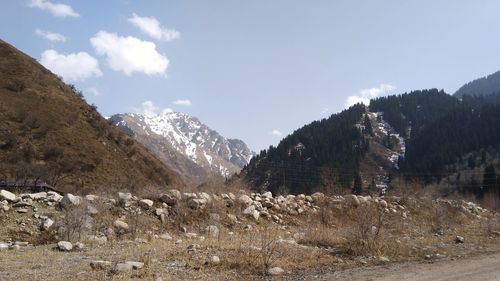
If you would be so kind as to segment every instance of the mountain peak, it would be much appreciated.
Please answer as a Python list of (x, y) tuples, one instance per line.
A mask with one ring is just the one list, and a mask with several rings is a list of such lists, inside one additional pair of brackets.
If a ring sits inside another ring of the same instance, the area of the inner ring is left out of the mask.
[[(254, 154), (242, 140), (228, 139), (222, 136), (216, 131), (204, 124), (197, 118), (181, 112), (165, 111), (156, 115), (149, 115), (132, 113), (115, 115), (111, 118), (111, 122), (140, 141), (168, 165), (185, 177), (190, 182), (201, 182), (214, 174), (228, 177), (237, 172), (250, 161)], [(197, 173), (193, 173), (193, 169), (197, 170)]]

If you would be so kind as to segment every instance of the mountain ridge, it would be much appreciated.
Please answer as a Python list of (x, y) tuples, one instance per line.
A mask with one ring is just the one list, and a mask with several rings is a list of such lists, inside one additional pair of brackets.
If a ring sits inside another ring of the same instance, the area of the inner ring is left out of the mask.
[(201, 183), (213, 175), (219, 175), (226, 178), (240, 171), (243, 166), (247, 164), (254, 154), (242, 140), (225, 138), (216, 131), (204, 124), (197, 118), (184, 113), (168, 111), (155, 115), (146, 115), (134, 113), (116, 114), (110, 117), (109, 121), (142, 143), (165, 163), (180, 174), (187, 180), (196, 183)]

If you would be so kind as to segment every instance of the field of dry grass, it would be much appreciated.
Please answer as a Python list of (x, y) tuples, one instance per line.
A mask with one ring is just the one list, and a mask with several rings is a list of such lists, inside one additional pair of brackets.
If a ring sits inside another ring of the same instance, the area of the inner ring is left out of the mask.
[[(273, 214), (280, 215), (281, 221), (277, 222), (269, 217), (262, 217), (257, 220), (242, 213), (246, 206), (238, 201), (215, 199), (201, 208), (191, 208), (183, 199), (174, 206), (164, 207), (168, 214), (162, 221), (155, 214), (155, 209), (137, 211), (135, 198), (125, 208), (118, 198), (104, 203), (90, 201), (68, 211), (36, 202), (27, 213), (19, 213), (12, 209), (7, 212), (0, 211), (0, 241), (25, 241), (31, 244), (17, 249), (0, 251), (0, 280), (154, 280), (159, 277), (163, 280), (247, 280), (268, 278), (270, 268), (279, 267), (284, 270), (283, 276), (293, 276), (295, 272), (320, 269), (330, 270), (393, 262), (464, 257), (500, 248), (500, 216), (471, 203), (454, 200), (432, 200), (424, 196), (418, 197), (400, 197), (373, 198), (357, 206), (339, 202), (339, 196), (316, 201), (308, 212), (299, 214), (268, 210)], [(65, 217), (78, 218), (73, 212), (84, 215), (88, 204), (93, 206), (99, 211), (92, 219), (92, 228), (77, 230), (66, 238), (65, 226), (71, 225)], [(114, 228), (115, 233), (104, 244), (84, 238), (90, 235), (106, 232), (117, 218), (126, 221), (131, 227), (125, 231)], [(53, 249), (58, 240), (82, 241), (85, 245), (82, 250), (63, 252)], [(57, 221), (52, 231), (41, 231), (34, 217), (35, 213), (46, 215)], [(145, 263), (143, 268), (120, 273), (114, 270), (116, 264), (128, 261)], [(102, 268), (91, 267), (91, 263), (96, 260), (109, 262)], [(463, 237), (465, 241), (457, 243), (457, 236)], [(161, 236), (167, 232), (169, 237)]]

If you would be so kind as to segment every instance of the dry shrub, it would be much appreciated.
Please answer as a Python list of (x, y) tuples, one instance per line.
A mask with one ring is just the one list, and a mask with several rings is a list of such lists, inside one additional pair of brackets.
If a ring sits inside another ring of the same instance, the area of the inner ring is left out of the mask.
[(384, 243), (385, 219), (386, 214), (383, 209), (373, 204), (365, 204), (351, 210), (349, 216), (352, 222), (348, 237), (349, 249), (356, 255), (364, 255), (369, 254), (379, 256), (383, 254)]
[(57, 222), (58, 230), (59, 234), (67, 241), (80, 241), (85, 231), (90, 229), (91, 221), (92, 219), (88, 216), (86, 212), (87, 204), (82, 203), (76, 206), (70, 206), (66, 208), (62, 208), (63, 217)]

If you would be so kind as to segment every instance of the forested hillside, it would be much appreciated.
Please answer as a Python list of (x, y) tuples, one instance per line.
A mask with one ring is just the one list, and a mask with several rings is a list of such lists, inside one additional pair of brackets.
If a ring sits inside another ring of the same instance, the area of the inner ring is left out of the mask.
[[(390, 185), (390, 178), (400, 178), (411, 181), (417, 180), (426, 184), (437, 183), (443, 178), (468, 170), (472, 166), (477, 169), (473, 172), (481, 176), (474, 180), (476, 188), (482, 181), (486, 166), (493, 170), (498, 169), (500, 145), (500, 93), (474, 96), (466, 95), (461, 99), (447, 94), (443, 90), (429, 89), (380, 98), (371, 101), (369, 108), (359, 104), (329, 118), (311, 123), (296, 131), (282, 140), (277, 147), (271, 147), (253, 159), (243, 172), (254, 188), (276, 192), (309, 193), (318, 190), (333, 192), (369, 192), (377, 178), (387, 178), (386, 182), (381, 183)], [(381, 166), (384, 158), (395, 162), (395, 166), (392, 170)], [(483, 155), (480, 164), (469, 164), (464, 167), (464, 162), (476, 162), (477, 155)], [(394, 146), (399, 146), (400, 155), (394, 151)], [(332, 186), (344, 188), (333, 190)], [(366, 168), (370, 165), (378, 167)]]
[(339, 185), (349, 187), (359, 169), (359, 163), (368, 149), (368, 142), (363, 133), (359, 124), (366, 110), (365, 106), (359, 104), (321, 121), (316, 121), (297, 130), (285, 138), (275, 147), (271, 147), (267, 150), (261, 151), (259, 155), (253, 158), (245, 168), (243, 173), (255, 188), (276, 192), (309, 193), (320, 186), (324, 173), (334, 177)]
[(455, 92), (454, 96), (460, 98), (466, 95), (474, 96), (479, 95), (487, 95), (498, 92), (500, 91), (500, 71), (499, 71), (485, 77), (477, 79), (468, 83), (464, 85)]

